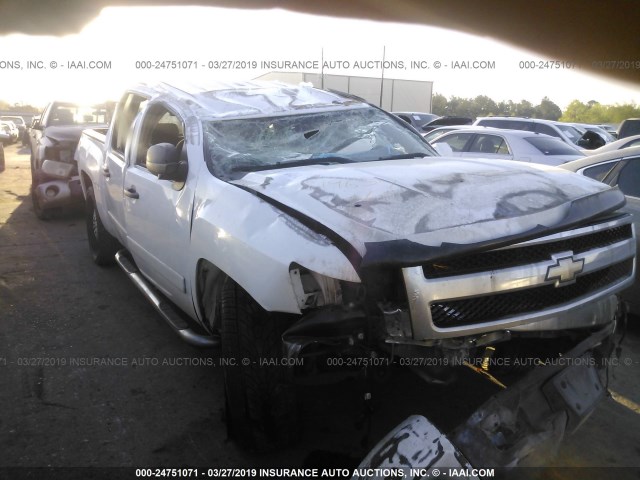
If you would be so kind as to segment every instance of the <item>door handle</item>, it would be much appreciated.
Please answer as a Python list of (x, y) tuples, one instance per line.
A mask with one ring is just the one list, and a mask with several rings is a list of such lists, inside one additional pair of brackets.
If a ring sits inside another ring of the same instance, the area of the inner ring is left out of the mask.
[(139, 197), (139, 195), (137, 192), (135, 188), (135, 186), (132, 186), (127, 189), (124, 190), (124, 195), (131, 198), (136, 199), (140, 198)]
[(110, 172), (107, 166), (103, 166), (101, 169), (101, 173), (107, 178), (110, 178)]

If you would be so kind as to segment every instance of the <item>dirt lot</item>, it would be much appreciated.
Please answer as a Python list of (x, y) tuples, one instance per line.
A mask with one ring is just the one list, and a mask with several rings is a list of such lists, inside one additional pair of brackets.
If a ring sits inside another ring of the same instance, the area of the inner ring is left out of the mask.
[[(223, 415), (222, 377), (216, 350), (198, 350), (182, 342), (162, 321), (118, 268), (96, 268), (89, 257), (82, 211), (64, 213), (47, 222), (38, 221), (33, 214), (29, 192), (29, 151), (12, 145), (6, 148), (7, 170), (0, 174), (0, 467), (186, 467), (299, 467), (303, 465), (350, 466), (389, 429), (414, 412), (428, 416), (445, 430), (452, 428), (474, 409), (470, 399), (495, 387), (476, 375), (459, 387), (429, 387), (404, 370), (374, 387), (371, 433), (366, 444), (362, 400), (366, 385), (358, 381), (322, 387), (301, 387), (303, 437), (295, 448), (267, 456), (245, 453), (227, 439)], [(609, 385), (623, 400), (606, 399), (576, 435), (569, 437), (552, 465), (560, 467), (623, 467), (614, 472), (617, 479), (640, 479), (640, 374), (640, 319), (633, 318), (621, 358), (623, 365), (615, 370)], [(574, 478), (575, 470), (557, 470), (552, 478)]]

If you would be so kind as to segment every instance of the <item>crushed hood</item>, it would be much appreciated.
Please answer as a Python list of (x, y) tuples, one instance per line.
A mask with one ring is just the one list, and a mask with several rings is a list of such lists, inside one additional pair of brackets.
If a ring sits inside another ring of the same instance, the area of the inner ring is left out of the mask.
[(417, 260), (448, 255), (452, 245), (474, 247), (503, 239), (519, 237), (591, 217), (614, 209), (624, 204), (624, 197), (617, 189), (569, 172), (540, 165), (529, 166), (518, 162), (471, 160), (432, 157), (428, 158), (340, 165), (295, 167), (250, 173), (231, 183), (253, 192), (326, 233), (344, 240), (361, 256), (359, 263), (367, 265), (381, 263), (411, 263)]

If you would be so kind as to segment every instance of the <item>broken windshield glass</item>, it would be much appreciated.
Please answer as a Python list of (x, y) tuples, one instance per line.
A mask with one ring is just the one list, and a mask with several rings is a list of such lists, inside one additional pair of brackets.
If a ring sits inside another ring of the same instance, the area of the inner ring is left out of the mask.
[(381, 110), (370, 107), (366, 107), (282, 116), (206, 121), (204, 125), (206, 159), (210, 170), (215, 176), (224, 177), (232, 173), (291, 167), (307, 164), (320, 164), (362, 162), (414, 157), (433, 156), (435, 152), (420, 136)]

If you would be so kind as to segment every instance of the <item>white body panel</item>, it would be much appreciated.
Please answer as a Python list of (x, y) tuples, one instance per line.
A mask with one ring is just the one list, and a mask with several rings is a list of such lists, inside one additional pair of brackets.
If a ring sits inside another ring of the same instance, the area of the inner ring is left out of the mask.
[[(190, 169), (183, 189), (175, 190), (170, 181), (162, 180), (109, 150), (111, 131), (106, 138), (107, 146), (83, 134), (77, 159), (86, 191), (88, 180), (93, 184), (98, 209), (106, 229), (127, 247), (143, 274), (186, 313), (197, 320), (196, 275), (199, 262), (205, 259), (238, 283), (267, 311), (300, 312), (289, 271), (293, 263), (336, 280), (361, 281), (355, 263), (324, 234), (311, 229), (293, 216), (304, 215), (345, 240), (361, 257), (367, 254), (367, 243), (406, 240), (435, 248), (448, 241), (469, 244), (522, 233), (540, 225), (554, 225), (564, 217), (572, 200), (607, 190), (603, 184), (566, 172), (541, 166), (528, 167), (516, 162), (473, 161), (449, 158), (421, 158), (340, 165), (296, 167), (278, 170), (249, 173), (231, 183), (212, 176), (205, 164), (202, 121), (213, 118), (238, 118), (351, 108), (352, 99), (339, 103), (331, 93), (301, 89), (271, 88), (241, 95), (232, 89), (203, 93), (198, 103), (182, 101), (177, 92), (161, 85), (154, 90), (144, 87), (132, 92), (148, 95), (150, 105), (162, 101), (180, 116), (185, 125), (184, 140)], [(123, 191), (134, 186), (139, 196), (136, 200), (125, 196)], [(287, 213), (277, 207), (278, 203), (291, 210)], [(100, 172), (106, 164), (109, 176)]]

